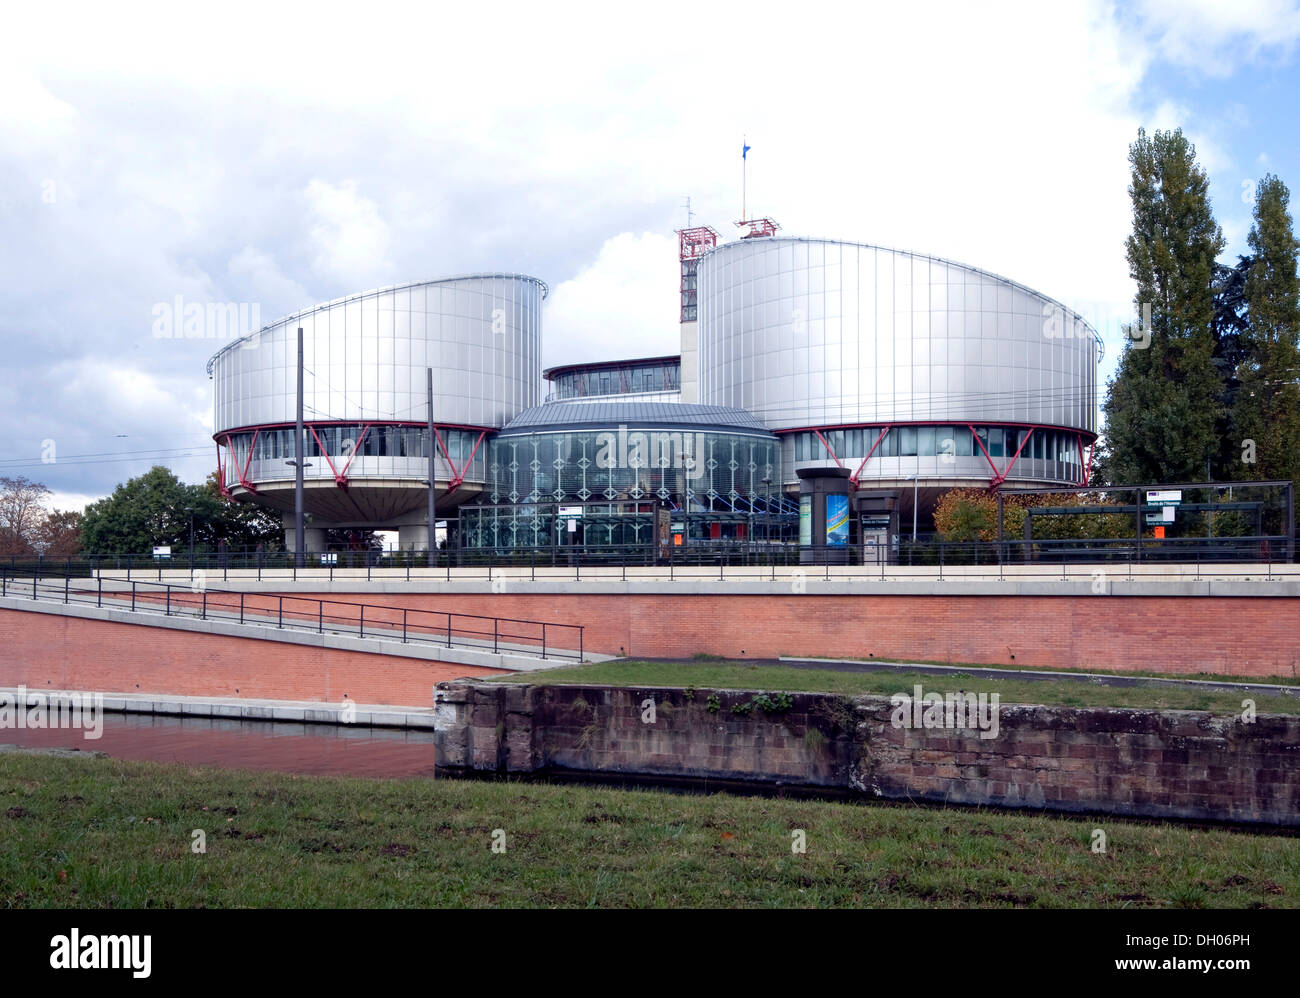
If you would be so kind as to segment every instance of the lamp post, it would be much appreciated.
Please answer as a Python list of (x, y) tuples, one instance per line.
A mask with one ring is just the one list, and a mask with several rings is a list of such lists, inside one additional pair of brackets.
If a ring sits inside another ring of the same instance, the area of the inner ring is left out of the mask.
[(913, 521), (912, 540), (914, 546), (917, 540), (917, 523), (919, 487), (919, 475), (915, 474), (906, 477), (913, 482), (914, 486)]

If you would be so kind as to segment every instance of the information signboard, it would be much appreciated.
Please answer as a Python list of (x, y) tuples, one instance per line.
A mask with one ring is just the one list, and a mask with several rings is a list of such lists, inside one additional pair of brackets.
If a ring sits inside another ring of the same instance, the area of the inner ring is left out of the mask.
[(827, 546), (839, 547), (847, 545), (849, 536), (849, 500), (847, 495), (839, 494), (827, 494), (826, 499), (826, 542)]

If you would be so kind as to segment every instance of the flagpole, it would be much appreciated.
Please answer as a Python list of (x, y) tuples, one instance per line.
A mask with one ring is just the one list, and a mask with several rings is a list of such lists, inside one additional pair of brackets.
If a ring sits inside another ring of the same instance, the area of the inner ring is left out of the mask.
[(747, 151), (746, 139), (742, 137), (742, 221), (747, 220)]

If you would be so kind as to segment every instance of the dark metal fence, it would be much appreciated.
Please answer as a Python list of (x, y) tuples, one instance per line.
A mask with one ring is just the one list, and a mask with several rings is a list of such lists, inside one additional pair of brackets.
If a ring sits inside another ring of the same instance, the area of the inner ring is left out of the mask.
[(0, 595), (178, 616), (307, 631), (350, 634), (453, 647), (463, 647), (579, 661), (583, 659), (584, 626), (369, 603), (213, 589), (193, 584), (173, 584), (126, 578), (39, 575), (36, 571), (22, 577), (0, 568)]
[[(811, 547), (764, 541), (693, 540), (681, 546), (572, 544), (541, 547), (511, 546), (438, 550), (431, 565), (427, 551), (346, 551), (308, 554), (305, 568), (295, 568), (293, 552), (235, 551), (196, 553), (191, 565), (207, 582), (228, 581), (232, 572), (264, 579), (341, 577), (428, 579), (491, 575), (495, 569), (526, 569), (532, 578), (542, 569), (551, 578), (557, 569), (572, 570), (579, 579), (584, 568), (655, 568), (671, 577), (680, 569), (757, 566), (773, 568), (857, 566), (863, 576), (885, 572), (889, 566), (930, 567), (939, 578), (947, 567), (972, 566), (1000, 571), (1011, 566), (1037, 566), (1050, 576), (1049, 566), (1101, 565), (1115, 570), (1150, 564), (1180, 566), (1199, 572), (1199, 567), (1228, 564), (1259, 565), (1271, 576), (1274, 567), (1287, 564), (1288, 539), (1280, 534), (1241, 537), (1146, 539), (1009, 540), (986, 542), (947, 542), (935, 537), (901, 538), (892, 552), (859, 546)], [(100, 574), (119, 575), (128, 580), (163, 580), (164, 573), (191, 569), (189, 557), (162, 558), (144, 555), (88, 555), (64, 559), (0, 558), (0, 572), (11, 578), (93, 578)]]

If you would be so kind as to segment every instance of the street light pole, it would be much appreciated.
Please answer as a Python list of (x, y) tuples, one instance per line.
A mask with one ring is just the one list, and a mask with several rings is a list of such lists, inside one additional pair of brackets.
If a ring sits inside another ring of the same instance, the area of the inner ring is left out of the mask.
[(919, 475), (915, 474), (907, 477), (914, 482), (913, 522), (912, 539), (914, 545), (917, 540), (917, 526), (919, 486)]
[[(438, 514), (437, 481), (435, 474), (434, 452), (437, 445), (437, 439), (433, 425), (433, 368), (425, 368), (425, 374), (428, 379), (429, 401), (429, 538), (425, 545), (425, 562), (431, 568), (438, 564)], [(451, 545), (448, 537), (447, 558), (451, 558)], [(451, 526), (451, 521), (447, 520), (447, 525)]]
[(305, 567), (305, 539), (304, 468), (304, 346), (302, 326), (297, 328), (296, 411), (294, 450), (295, 481), (294, 502), (295, 544), (294, 563), (296, 567)]

